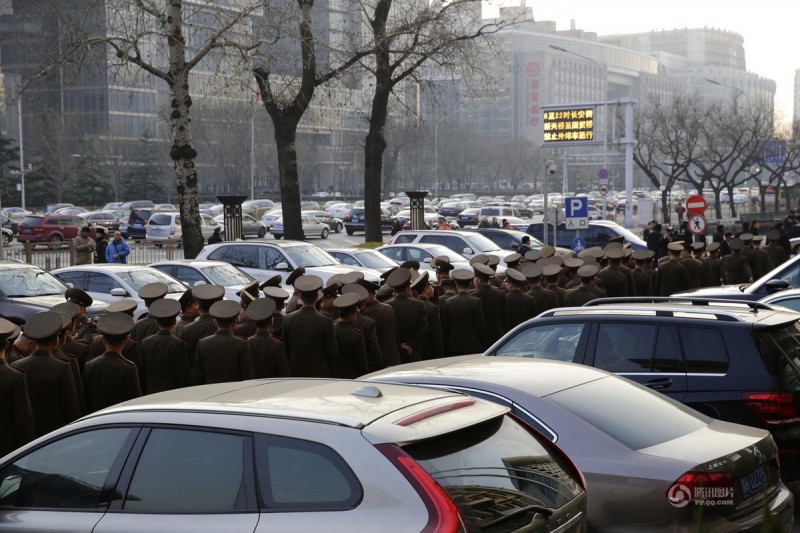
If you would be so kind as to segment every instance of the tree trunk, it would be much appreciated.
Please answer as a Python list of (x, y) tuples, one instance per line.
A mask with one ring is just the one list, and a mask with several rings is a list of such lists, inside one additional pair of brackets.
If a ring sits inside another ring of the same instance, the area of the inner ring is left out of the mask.
[(370, 120), (370, 124), (365, 144), (365, 172), (364, 181), (365, 219), (365, 242), (381, 242), (383, 238), (381, 224), (381, 212), (380, 208), (381, 190), (381, 176), (383, 164), (383, 154), (386, 147), (385, 134), (385, 128), (388, 110), (388, 104), (392, 86), (387, 68), (385, 77), (380, 75), (383, 69), (379, 68), (376, 77), (377, 88), (373, 99)]
[(718, 219), (722, 219), (721, 200), (720, 202), (721, 191), (716, 189), (714, 189), (715, 206), (715, 210), (716, 218)]
[[(669, 190), (665, 190), (661, 191), (662, 219), (664, 223), (669, 224), (670, 223), (671, 215), (669, 208), (668, 201)], [(605, 218), (606, 213), (603, 213)]]
[(300, 206), (301, 201), (297, 160), (296, 141), (296, 130), (299, 121), (290, 116), (283, 115), (279, 120), (273, 115), (273, 122), (275, 130), (275, 139), (277, 150), (280, 181), (282, 212), (284, 224), (284, 235), (286, 239), (302, 240), (304, 237), (302, 227), (302, 220)]

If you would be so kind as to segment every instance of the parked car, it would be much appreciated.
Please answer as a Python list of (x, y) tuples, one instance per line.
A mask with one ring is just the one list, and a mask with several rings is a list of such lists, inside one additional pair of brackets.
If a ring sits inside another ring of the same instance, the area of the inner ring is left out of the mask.
[(260, 219), (262, 215), (274, 209), (276, 204), (272, 200), (266, 199), (253, 199), (243, 202), (242, 207), (242, 213), (251, 216), (256, 219)]
[(438, 244), (421, 243), (405, 244), (400, 244), (384, 245), (375, 250), (399, 264), (412, 260), (419, 261), (421, 269), (432, 271), (436, 270), (430, 264), (435, 257), (444, 256), (448, 257), (454, 268), (470, 269), (472, 268), (468, 261), (464, 256), (453, 251), (445, 246)]
[[(557, 241), (556, 246), (571, 249), (572, 243), (576, 236), (576, 232), (584, 241), (587, 248), (596, 246), (605, 247), (611, 238), (623, 237), (625, 243), (629, 243), (634, 250), (647, 249), (646, 243), (637, 235), (615, 222), (607, 220), (589, 220), (587, 229), (575, 230), (571, 229), (567, 230), (565, 223), (559, 223), (557, 227)], [(544, 222), (531, 223), (525, 231), (538, 240), (544, 242)], [(548, 238), (546, 243), (552, 245), (554, 240), (554, 227), (552, 223), (548, 223)]]
[[(364, 215), (365, 209), (361, 207), (351, 209), (345, 217), (343, 221), (345, 229), (348, 235), (353, 235), (356, 231), (363, 232), (365, 229), (365, 222)], [(381, 227), (384, 232), (391, 230), (393, 215), (387, 210), (381, 208)]]
[(5, 227), (2, 227), (2, 242), (3, 246), (8, 246), (14, 238), (11, 230)]
[(137, 200), (133, 201), (129, 201), (123, 202), (120, 206), (121, 209), (131, 210), (138, 209), (155, 209), (155, 204), (150, 200)]
[[(170, 240), (182, 242), (182, 230), (179, 212), (155, 212), (149, 219), (146, 226), (145, 238), (150, 241), (163, 241)], [(205, 241), (215, 232), (216, 228), (224, 229), (225, 228), (209, 215), (201, 214), (201, 231)]]
[[(552, 444), (530, 432), (507, 413), (507, 408), (460, 394), (417, 387), (348, 381), (298, 379), (224, 383), (182, 389), (145, 396), (92, 414), (15, 451), (0, 462), (0, 519), (8, 530), (53, 530), (53, 524), (69, 522), (71, 531), (106, 531), (197, 532), (262, 533), (270, 531), (326, 531), (382, 530), (386, 532), (526, 529), (535, 532), (584, 530), (587, 498), (579, 472)], [(102, 498), (105, 491), (114, 496), (112, 504)], [(490, 478), (475, 472), (491, 472)]]
[(681, 296), (721, 299), (758, 300), (774, 293), (792, 288), (800, 288), (800, 255), (795, 255), (760, 278), (749, 284), (729, 285), (718, 287), (709, 287), (680, 293)]
[(47, 204), (42, 211), (44, 214), (52, 213), (57, 210), (66, 207), (74, 207), (74, 204), (70, 203), (54, 203), (50, 204)]
[(88, 210), (84, 208), (75, 206), (68, 207), (63, 207), (52, 211), (53, 214), (68, 215), (79, 215), (88, 212)]
[(122, 223), (119, 230), (123, 238), (128, 239), (135, 239), (142, 240), (146, 238), (147, 226), (148, 222), (154, 211), (152, 208), (133, 208), (130, 212), (126, 223)]
[(768, 511), (780, 531), (790, 531), (793, 520), (793, 495), (780, 480), (777, 449), (769, 432), (713, 419), (628, 380), (585, 366), (551, 361), (461, 356), (400, 365), (366, 376), (371, 381), (417, 384), (467, 394), (506, 406), (519, 419), (557, 443), (584, 474), (589, 492), (588, 528), (592, 531), (691, 531), (701, 517), (703, 530), (759, 530)]
[(80, 228), (86, 225), (86, 221), (78, 216), (74, 215), (44, 214), (46, 215), (28, 215), (19, 223), (18, 228), (17, 240), (21, 243), (25, 243), (30, 242), (34, 243), (51, 242), (55, 243), (73, 239), (78, 235)]
[(333, 217), (341, 220), (345, 217), (354, 206), (352, 203), (347, 203), (337, 202), (325, 208), (325, 210)]
[(329, 227), (329, 230), (336, 233), (340, 233), (344, 228), (342, 219), (332, 216), (329, 212), (322, 210), (303, 210), (300, 214), (312, 216)]
[(89, 224), (102, 226), (111, 232), (118, 231), (120, 226), (121, 222), (113, 213), (106, 211), (95, 211), (91, 212), (87, 212), (77, 215), (82, 218)]
[[(267, 232), (265, 224), (247, 214), (242, 214), (242, 220), (243, 238), (251, 237), (264, 238)], [(219, 224), (225, 224), (224, 215), (221, 214), (212, 218)]]
[(454, 230), (405, 230), (398, 233), (390, 239), (389, 244), (420, 243), (440, 244), (469, 259), (479, 254), (494, 255), (501, 259), (505, 258), (509, 253), (499, 248), (495, 243), (483, 236), (472, 231)]
[(169, 289), (166, 297), (177, 300), (188, 289), (186, 285), (156, 269), (143, 265), (121, 264), (93, 264), (91, 265), (81, 265), (56, 269), (51, 272), (63, 283), (85, 291), (96, 301), (111, 303), (124, 299), (131, 299), (137, 301), (137, 307), (134, 313), (134, 318), (140, 318), (142, 314), (146, 312), (146, 307), (143, 299), (139, 298), (138, 293), (141, 287), (149, 283), (158, 282), (166, 284)]
[(271, 232), (271, 229), (274, 222), (282, 217), (282, 209), (278, 208), (268, 212), (263, 215), (261, 219), (266, 228), (268, 232)]
[(480, 208), (465, 208), (457, 217), (457, 223), (460, 229), (465, 229), (473, 226), (477, 226), (480, 222), (479, 212), (480, 214)]
[(25, 217), (24, 216), (33, 214), (33, 212), (23, 208), (19, 207), (7, 207), (2, 209), (0, 212), (1, 213), (9, 218), (13, 221), (18, 221)]
[[(304, 239), (311, 237), (318, 237), (322, 239), (327, 239), (329, 235), (330, 231), (328, 224), (322, 222), (310, 215), (301, 214), (302, 231)], [(284, 235), (284, 222), (282, 217), (274, 221), (271, 230), (271, 232), (276, 239), (281, 239)]]
[[(522, 231), (514, 230), (507, 230), (495, 228), (476, 228), (469, 231), (474, 231), (486, 237), (495, 243), (498, 247), (511, 253), (516, 251), (522, 243), (522, 237), (526, 236), (530, 237), (529, 248), (537, 249), (543, 246), (543, 243), (534, 237)], [(572, 249), (556, 247), (556, 253), (560, 255), (572, 255)]]
[(378, 272), (383, 273), (399, 265), (397, 263), (376, 250), (361, 248), (343, 248), (331, 249), (329, 248), (325, 250), (343, 265), (355, 265), (374, 270)]
[[(65, 301), (64, 294), (68, 287), (50, 273), (36, 266), (11, 260), (0, 259), (0, 316), (20, 325), (24, 324), (32, 315), (38, 312), (47, 311), (55, 305)], [(106, 311), (106, 303), (96, 301), (87, 310), (87, 315), (93, 318)]]
[(440, 204), (438, 210), (439, 214), (446, 217), (456, 217), (463, 211), (468, 208), (469, 208), (469, 204), (465, 201), (445, 201)]
[(236, 301), (240, 298), (235, 293), (256, 280), (252, 276), (238, 268), (223, 261), (191, 260), (179, 260), (160, 261), (150, 265), (150, 266), (180, 281), (189, 287), (193, 287), (202, 284), (212, 284), (225, 287), (225, 298)]
[(222, 243), (205, 246), (196, 259), (207, 259), (223, 261), (238, 267), (260, 281), (265, 281), (277, 274), (281, 275), (283, 283), (293, 270), (301, 266), (305, 268), (307, 274), (318, 275), (325, 283), (334, 274), (345, 274), (354, 270), (363, 272), (366, 279), (376, 283), (380, 281), (379, 273), (373, 270), (355, 266), (341, 264), (324, 250), (313, 244), (299, 241), (251, 241)]
[(667, 395), (714, 418), (771, 430), (781, 452), (781, 469), (784, 479), (792, 486), (800, 486), (800, 399), (796, 392), (800, 377), (800, 367), (795, 360), (795, 352), (800, 349), (799, 314), (756, 302), (713, 301), (697, 298), (631, 298), (621, 299), (597, 300), (580, 308), (560, 308), (549, 311), (516, 327), (486, 351), (484, 355), (541, 358), (579, 363), (616, 373)]

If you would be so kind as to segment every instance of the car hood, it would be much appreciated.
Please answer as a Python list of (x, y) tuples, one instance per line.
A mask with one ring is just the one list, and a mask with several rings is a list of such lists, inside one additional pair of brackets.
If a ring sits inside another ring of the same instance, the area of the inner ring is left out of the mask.
[[(55, 305), (66, 302), (63, 294), (55, 294), (49, 295), (22, 297), (9, 297), (8, 299), (16, 304), (29, 310), (26, 316), (21, 317), (26, 319), (33, 314), (43, 311), (48, 311)], [(107, 303), (95, 299), (92, 305), (87, 310), (87, 314), (90, 316), (101, 314), (107, 310)]]
[(354, 271), (358, 271), (364, 274), (365, 279), (378, 283), (381, 281), (379, 272), (375, 270), (363, 267), (352, 265), (326, 265), (328, 266), (306, 267), (306, 274), (311, 274), (319, 276), (325, 281), (332, 276), (339, 274), (343, 275)]
[(675, 294), (674, 296), (708, 297), (731, 299), (739, 297), (745, 298), (748, 293), (744, 290), (750, 285), (744, 284), (745, 285), (739, 284), (737, 285), (728, 285), (696, 289)]

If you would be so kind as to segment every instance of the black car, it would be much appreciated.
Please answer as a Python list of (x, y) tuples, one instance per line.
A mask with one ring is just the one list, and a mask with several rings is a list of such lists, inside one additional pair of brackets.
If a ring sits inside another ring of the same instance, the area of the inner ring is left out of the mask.
[(146, 239), (146, 228), (150, 218), (153, 213), (153, 209), (143, 208), (134, 208), (131, 211), (126, 225), (122, 225), (120, 229), (123, 238), (128, 239)]
[[(544, 223), (540, 222), (530, 224), (526, 230), (527, 233), (538, 240), (558, 247), (571, 248), (576, 235), (582, 238), (586, 248), (596, 246), (605, 247), (611, 238), (623, 237), (625, 242), (630, 244), (633, 250), (647, 249), (646, 243), (638, 236), (622, 226), (612, 221), (604, 220), (588, 221), (588, 229), (567, 229), (565, 223), (559, 223), (555, 231), (552, 223), (548, 223), (548, 238), (544, 239)], [(556, 244), (552, 243), (557, 240)]]
[(457, 218), (457, 222), (459, 227), (463, 229), (467, 228), (471, 226), (477, 226), (480, 222), (479, 218), (480, 208), (468, 208), (460, 212)]
[[(345, 217), (343, 221), (345, 229), (348, 235), (352, 235), (357, 231), (365, 231), (365, 222), (364, 215), (365, 209), (363, 208), (352, 208)], [(383, 231), (391, 231), (393, 215), (387, 210), (381, 208), (381, 227)]]
[(559, 308), (551, 310), (518, 326), (504, 336), (484, 353), (489, 356), (534, 357), (578, 363), (616, 373), (666, 395), (714, 418), (770, 430), (780, 450), (782, 477), (793, 490), (800, 487), (800, 314), (756, 302), (674, 298), (620, 298), (598, 299), (579, 308)]
[(456, 217), (463, 211), (469, 207), (468, 202), (444, 202), (439, 206), (438, 211), (440, 215), (447, 217)]

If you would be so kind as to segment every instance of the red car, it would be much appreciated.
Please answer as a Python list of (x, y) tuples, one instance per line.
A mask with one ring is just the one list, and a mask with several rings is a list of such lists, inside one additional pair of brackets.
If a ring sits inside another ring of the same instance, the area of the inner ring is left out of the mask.
[(18, 231), (17, 240), (22, 243), (31, 242), (37, 243), (46, 242), (59, 242), (72, 239), (78, 235), (80, 228), (87, 225), (87, 221), (78, 216), (72, 215), (46, 214), (48, 215), (28, 215), (18, 224)]

